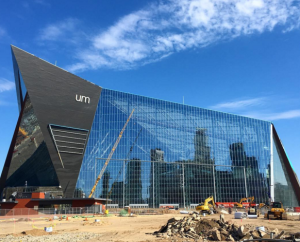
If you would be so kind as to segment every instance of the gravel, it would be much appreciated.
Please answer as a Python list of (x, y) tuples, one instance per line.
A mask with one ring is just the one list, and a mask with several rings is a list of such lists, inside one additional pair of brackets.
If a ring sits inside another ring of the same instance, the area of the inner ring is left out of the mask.
[(81, 233), (70, 233), (58, 234), (39, 236), (33, 236), (29, 235), (17, 237), (12, 235), (9, 235), (5, 237), (0, 239), (1, 242), (11, 242), (15, 241), (30, 242), (45, 242), (43, 241), (52, 242), (57, 242), (61, 241), (68, 242), (74, 242), (87, 240), (94, 239), (100, 239), (101, 235), (100, 234), (83, 232)]

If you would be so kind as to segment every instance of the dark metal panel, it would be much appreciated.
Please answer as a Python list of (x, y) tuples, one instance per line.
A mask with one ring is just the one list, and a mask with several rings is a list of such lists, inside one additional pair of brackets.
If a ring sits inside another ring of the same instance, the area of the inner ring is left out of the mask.
[(54, 166), (61, 186), (64, 192), (64, 197), (73, 197), (73, 193), (75, 188), (83, 157), (83, 155), (75, 154), (63, 154), (62, 157), (64, 161), (64, 166), (63, 168), (49, 130), (49, 124), (53, 124), (89, 130), (90, 131), (102, 88), (68, 72), (30, 54), (16, 47), (12, 46), (12, 50), (14, 55), (32, 103)]
[(286, 154), (280, 139), (273, 124), (272, 123), (273, 135), (273, 136), (275, 140), (278, 145), (279, 151), (283, 160), (285, 167), (291, 182), (295, 193), (299, 204), (300, 204), (300, 186), (298, 178), (292, 167)]
[(25, 102), (22, 105), (19, 116), (16, 126), (11, 143), (9, 149), (4, 165), (1, 175), (0, 182), (0, 193), (2, 196), (3, 188), (4, 190), (6, 180), (8, 175), (9, 169), (11, 162), (13, 154), (14, 148), (18, 133), (20, 124), (21, 123), (23, 110), (24, 110)]

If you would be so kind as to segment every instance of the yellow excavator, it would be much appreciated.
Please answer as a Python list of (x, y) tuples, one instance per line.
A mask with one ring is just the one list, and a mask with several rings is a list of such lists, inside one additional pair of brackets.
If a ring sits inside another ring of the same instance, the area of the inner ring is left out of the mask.
[(235, 203), (234, 206), (236, 208), (244, 208), (243, 204), (242, 203), (246, 201), (250, 201), (248, 202), (251, 203), (254, 201), (254, 197), (249, 197), (245, 198), (241, 198), (240, 202), (239, 203)]
[(24, 136), (25, 136), (26, 139), (28, 136), (28, 134), (23, 128), (19, 127), (19, 132)]
[(258, 207), (260, 209), (264, 208), (269, 209), (269, 206), (268, 205), (264, 203), (260, 203)]
[(216, 207), (213, 196), (211, 196), (206, 199), (205, 199), (204, 203), (200, 203), (196, 208), (197, 211), (201, 211), (203, 213), (207, 213), (211, 214), (212, 212), (216, 213)]

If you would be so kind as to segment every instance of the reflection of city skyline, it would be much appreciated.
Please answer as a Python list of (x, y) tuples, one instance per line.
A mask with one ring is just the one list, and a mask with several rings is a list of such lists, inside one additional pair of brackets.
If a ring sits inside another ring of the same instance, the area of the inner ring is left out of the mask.
[[(207, 197), (211, 195), (217, 194), (217, 200), (227, 202), (237, 201), (242, 197), (246, 197), (246, 189), (249, 196), (255, 195), (257, 200), (266, 200), (264, 194), (257, 192), (257, 185), (263, 189), (268, 189), (258, 171), (258, 162), (254, 156), (247, 156), (243, 143), (234, 143), (229, 145), (228, 150), (232, 164), (231, 171), (224, 171), (215, 169), (214, 161), (211, 157), (211, 148), (208, 144), (208, 138), (206, 133), (206, 129), (196, 128), (194, 139), (195, 156), (194, 160), (183, 160), (173, 163), (164, 161), (164, 151), (159, 148), (151, 149), (149, 153), (151, 162), (148, 172), (142, 174), (148, 174), (151, 183), (145, 185), (142, 181), (142, 175), (141, 162), (138, 158), (134, 158), (129, 161), (126, 168), (125, 193), (125, 204), (146, 203), (151, 207), (161, 204), (183, 204), (183, 194), (185, 194), (185, 204), (193, 204), (202, 201)], [(120, 193), (122, 190), (123, 182), (119, 182), (113, 184)], [(114, 197), (122, 205), (122, 197), (117, 195), (116, 191)], [(142, 194), (143, 186), (147, 186), (147, 196)], [(248, 184), (245, 184), (245, 173)], [(170, 195), (171, 194), (176, 194), (176, 196)]]
[(206, 133), (207, 129), (203, 128), (197, 128), (196, 131), (196, 133), (194, 137), (194, 147), (195, 151), (194, 162), (197, 163), (202, 164), (206, 164), (213, 165), (214, 162), (213, 161), (211, 158), (211, 148), (212, 147), (208, 146), (208, 137)]
[(125, 193), (125, 200), (131, 203), (138, 204), (142, 204), (144, 203), (142, 193), (142, 171), (141, 164), (142, 166), (140, 159), (136, 158), (132, 158), (127, 164), (126, 171)]

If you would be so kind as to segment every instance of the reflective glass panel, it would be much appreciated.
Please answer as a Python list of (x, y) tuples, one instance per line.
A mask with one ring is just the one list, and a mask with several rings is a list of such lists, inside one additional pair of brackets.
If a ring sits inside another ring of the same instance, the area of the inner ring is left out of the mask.
[(290, 179), (285, 168), (283, 160), (279, 151), (278, 150), (278, 145), (274, 138), (273, 143), (273, 152), (274, 174), (274, 201), (278, 202), (282, 202), (285, 206), (291, 207), (295, 207), (299, 205), (292, 185), (290, 181)]
[(77, 183), (77, 191), (81, 191), (88, 196), (124, 125), (133, 109), (133, 114), (112, 157), (105, 171), (107, 176), (101, 178), (94, 195), (96, 197), (112, 198), (112, 204), (119, 204), (119, 207), (138, 203), (147, 204), (151, 207), (157, 207), (163, 204), (178, 204), (182, 207), (188, 207), (192, 204), (197, 204), (213, 194), (217, 202), (237, 202), (243, 197), (255, 196), (255, 202), (267, 202), (269, 192), (270, 136), (270, 126), (269, 122), (209, 110), (121, 92), (103, 89), (101, 95)]

